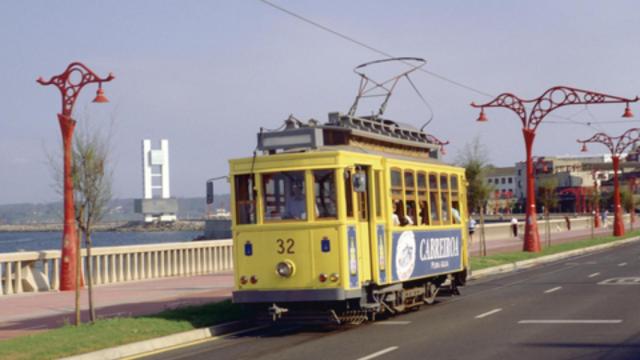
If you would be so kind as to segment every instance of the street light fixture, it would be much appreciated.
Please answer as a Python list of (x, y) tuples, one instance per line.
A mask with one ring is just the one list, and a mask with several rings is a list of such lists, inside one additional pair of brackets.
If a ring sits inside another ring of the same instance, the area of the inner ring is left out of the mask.
[(620, 198), (619, 180), (618, 177), (620, 156), (628, 147), (640, 142), (640, 128), (633, 128), (628, 130), (620, 136), (612, 137), (602, 132), (594, 134), (591, 138), (584, 140), (577, 140), (577, 142), (583, 144), (583, 148), (588, 143), (600, 143), (605, 145), (610, 150), (612, 158), (614, 175), (614, 236), (620, 236), (624, 235), (624, 228), (622, 216), (622, 210)]
[(76, 100), (82, 88), (89, 83), (99, 83), (97, 95), (93, 102), (100, 103), (108, 102), (102, 89), (102, 83), (111, 81), (115, 77), (110, 73), (106, 78), (101, 78), (79, 61), (70, 64), (64, 72), (46, 81), (41, 77), (36, 81), (43, 86), (54, 85), (59, 89), (62, 97), (62, 110), (58, 117), (63, 139), (63, 164), (64, 208), (64, 220), (60, 277), (60, 291), (74, 290), (77, 268), (76, 258), (79, 244), (76, 226), (73, 192), (73, 183), (71, 171), (72, 159), (72, 144), (73, 132), (76, 122), (72, 117), (73, 108)]
[[(482, 122), (488, 121), (483, 109), (491, 107), (502, 107), (507, 108), (515, 112), (522, 122), (522, 130), (525, 142), (526, 154), (527, 200), (524, 243), (523, 250), (530, 252), (537, 252), (541, 250), (536, 218), (535, 195), (532, 156), (532, 148), (536, 130), (538, 126), (549, 113), (558, 108), (566, 105), (589, 104), (618, 103), (626, 103), (627, 107), (623, 117), (632, 116), (629, 106), (629, 102), (636, 102), (640, 98), (630, 99), (608, 95), (591, 91), (577, 89), (558, 85), (547, 90), (538, 98), (526, 100), (509, 93), (503, 93), (490, 102), (479, 105), (472, 103), (471, 107), (480, 108), (480, 114), (477, 121)], [(528, 114), (524, 105), (533, 103), (531, 110)]]

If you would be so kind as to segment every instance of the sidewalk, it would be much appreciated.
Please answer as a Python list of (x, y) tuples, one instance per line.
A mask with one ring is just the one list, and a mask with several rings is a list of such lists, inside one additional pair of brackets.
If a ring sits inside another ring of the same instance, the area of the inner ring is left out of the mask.
[[(524, 233), (519, 233), (518, 236), (500, 240), (493, 240), (487, 241), (487, 255), (508, 252), (518, 251), (523, 249)], [(590, 238), (591, 234), (591, 229), (565, 231), (551, 234), (551, 245), (586, 239)], [(476, 227), (476, 231), (473, 236), (470, 247), (470, 252), (471, 256), (478, 256), (481, 254), (480, 247), (480, 240), (479, 227)], [(612, 235), (612, 231), (611, 227), (603, 228), (594, 229), (594, 236)], [(547, 240), (544, 234), (540, 234), (540, 243), (543, 249), (546, 245)], [(539, 230), (544, 226), (544, 222), (539, 220), (538, 225)]]
[[(147, 315), (186, 305), (194, 305), (221, 301), (230, 298), (233, 285), (233, 275), (229, 273), (142, 281), (96, 287), (94, 295), (97, 316), (103, 318), (107, 317)], [(75, 318), (74, 307), (74, 292), (49, 292), (47, 293), (33, 293), (0, 297), (0, 340), (43, 331), (61, 326), (66, 323), (73, 323)], [(522, 250), (522, 234), (517, 238), (487, 241), (487, 253), (492, 254)], [(553, 244), (573, 241), (590, 237), (591, 230), (572, 230), (551, 235)], [(86, 288), (81, 293), (82, 320), (88, 321)], [(476, 256), (480, 253), (478, 232), (475, 233), (471, 247), (471, 254)], [(611, 234), (611, 228), (596, 229), (595, 235)], [(546, 241), (542, 235), (540, 240), (543, 246)]]
[[(197, 276), (185, 278), (173, 278), (133, 282), (128, 283), (102, 286), (94, 288), (94, 299), (97, 317), (109, 317), (154, 314), (164, 310), (186, 305), (194, 305), (219, 301), (229, 298), (233, 284), (233, 275), (229, 273)], [(75, 291), (60, 292), (33, 293), (0, 297), (0, 340), (56, 328), (66, 323), (73, 323), (75, 319), (74, 303)], [(81, 293), (82, 321), (88, 321), (88, 302), (86, 288)]]

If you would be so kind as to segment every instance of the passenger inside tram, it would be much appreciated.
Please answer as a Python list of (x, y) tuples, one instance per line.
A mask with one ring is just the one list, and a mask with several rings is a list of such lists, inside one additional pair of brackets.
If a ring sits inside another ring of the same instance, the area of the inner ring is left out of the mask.
[(413, 225), (413, 223), (412, 219), (404, 214), (404, 211), (403, 206), (401, 201), (397, 200), (395, 201), (394, 202), (394, 210), (392, 216), (393, 225), (397, 226), (399, 225), (400, 226)]
[(306, 198), (304, 192), (304, 184), (297, 182), (291, 182), (291, 190), (286, 200), (285, 207), (284, 219), (300, 219), (304, 220), (307, 216), (306, 211)]

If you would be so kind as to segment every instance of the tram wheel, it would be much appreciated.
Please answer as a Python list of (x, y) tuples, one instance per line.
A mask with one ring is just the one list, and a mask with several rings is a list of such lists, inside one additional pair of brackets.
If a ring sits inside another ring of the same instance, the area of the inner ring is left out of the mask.
[(438, 292), (438, 288), (434, 283), (428, 282), (425, 286), (424, 302), (429, 305), (435, 304), (435, 300)]

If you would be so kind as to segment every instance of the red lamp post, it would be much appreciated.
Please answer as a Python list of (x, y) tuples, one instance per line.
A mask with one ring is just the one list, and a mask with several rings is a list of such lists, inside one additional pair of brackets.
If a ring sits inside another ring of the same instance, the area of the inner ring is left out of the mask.
[[(502, 107), (507, 108), (515, 112), (522, 122), (522, 130), (524, 137), (526, 153), (527, 199), (525, 231), (523, 250), (530, 252), (537, 252), (541, 250), (536, 218), (535, 195), (532, 156), (532, 148), (537, 127), (550, 112), (562, 106), (568, 105), (614, 103), (627, 103), (623, 117), (632, 117), (629, 107), (629, 103), (639, 101), (638, 97), (630, 99), (608, 95), (591, 91), (583, 90), (562, 86), (557, 86), (547, 90), (538, 98), (526, 100), (509, 93), (503, 93), (490, 102), (479, 105), (472, 103), (471, 107), (481, 108), (477, 122), (486, 122), (487, 118), (484, 112), (484, 108), (495, 107)], [(533, 103), (531, 110), (528, 114), (524, 105)]]
[[(629, 179), (629, 189), (632, 200), (636, 190), (637, 185), (636, 182), (636, 177), (634, 176)], [(634, 225), (636, 221), (635, 206), (635, 202), (633, 205), (633, 209), (630, 214), (630, 223), (632, 230), (633, 228), (633, 223)]]
[[(598, 185), (595, 170), (592, 170), (592, 176), (594, 184), (594, 189), (593, 187), (594, 194), (593, 199), (594, 197), (594, 202), (592, 205), (593, 209), (594, 223), (594, 228), (599, 228), (600, 226), (599, 201), (598, 198), (599, 198), (598, 191)], [(586, 146), (587, 145), (583, 146), (584, 151), (586, 152)]]
[(600, 143), (605, 145), (610, 150), (612, 157), (614, 176), (614, 226), (613, 230), (614, 236), (620, 236), (624, 235), (624, 228), (622, 216), (622, 210), (620, 196), (619, 181), (618, 177), (620, 156), (628, 147), (637, 143), (640, 141), (640, 128), (631, 128), (621, 135), (617, 137), (612, 137), (604, 133), (597, 133), (590, 138), (585, 140), (577, 140), (577, 142), (582, 144), (584, 150), (586, 147), (586, 143)]
[(97, 97), (92, 102), (101, 103), (109, 102), (102, 89), (102, 83), (111, 81), (114, 77), (111, 73), (105, 78), (101, 78), (80, 62), (75, 62), (70, 64), (62, 74), (57, 75), (46, 81), (40, 77), (37, 82), (44, 86), (53, 84), (59, 89), (62, 97), (62, 112), (58, 115), (63, 141), (63, 151), (64, 163), (63, 167), (64, 207), (64, 220), (60, 277), (60, 291), (74, 290), (77, 267), (76, 258), (78, 250), (79, 241), (76, 228), (73, 192), (73, 183), (71, 170), (72, 162), (72, 139), (76, 121), (72, 119), (72, 113), (75, 102), (82, 88), (89, 83), (98, 83)]

